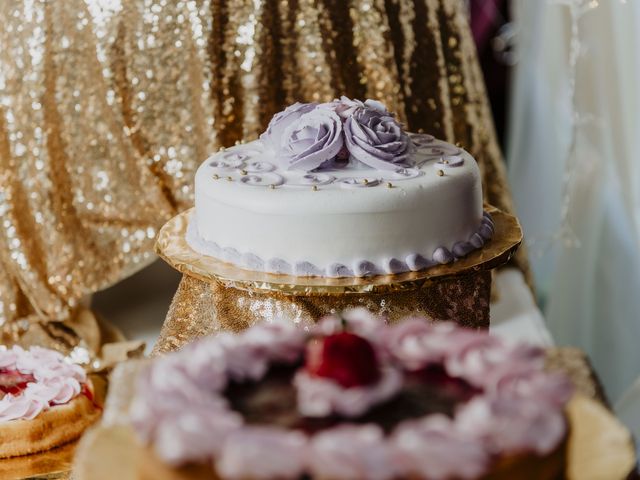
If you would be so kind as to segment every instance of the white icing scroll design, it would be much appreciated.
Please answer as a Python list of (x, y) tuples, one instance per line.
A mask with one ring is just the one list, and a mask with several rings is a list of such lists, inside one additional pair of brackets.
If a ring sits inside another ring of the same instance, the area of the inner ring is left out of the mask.
[(364, 178), (349, 177), (345, 177), (347, 178), (342, 178), (337, 181), (342, 188), (360, 188), (375, 187), (381, 183), (379, 179), (375, 178), (370, 178), (362, 177)]
[(284, 184), (284, 178), (276, 173), (268, 172), (263, 173), (251, 173), (240, 177), (239, 181), (243, 184), (251, 186), (268, 187), (274, 186), (278, 186)]
[(403, 168), (405, 167), (396, 169), (392, 172), (381, 172), (383, 175), (383, 180), (396, 181), (408, 180), (422, 176), (424, 172), (417, 168), (409, 167)]
[(448, 156), (444, 156), (440, 158), (437, 162), (433, 163), (433, 167), (437, 170), (439, 170), (459, 167), (464, 164), (464, 158), (460, 155), (452, 155)]
[(276, 169), (275, 165), (269, 162), (255, 160), (245, 161), (244, 167), (244, 171), (245, 170), (250, 173), (257, 173), (270, 172)]
[(329, 185), (335, 181), (335, 177), (331, 175), (324, 173), (311, 173), (307, 173), (298, 180), (294, 182), (288, 183), (288, 185), (296, 187), (297, 186), (303, 187)]

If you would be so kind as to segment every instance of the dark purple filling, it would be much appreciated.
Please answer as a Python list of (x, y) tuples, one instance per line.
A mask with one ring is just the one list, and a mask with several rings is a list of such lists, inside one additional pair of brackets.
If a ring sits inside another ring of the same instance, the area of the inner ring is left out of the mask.
[[(351, 423), (375, 423), (387, 432), (391, 431), (401, 422), (435, 413), (441, 413), (451, 417), (457, 405), (466, 402), (480, 391), (463, 380), (451, 377), (439, 366), (431, 366), (419, 371), (406, 374), (403, 388), (390, 400), (375, 406), (363, 416), (347, 420)], [(296, 392), (292, 384), (292, 378), (298, 367), (284, 366), (274, 366), (260, 382), (231, 383), (225, 392), (232, 408), (242, 414), (248, 424), (262, 424), (275, 425), (291, 429), (299, 429), (311, 434), (330, 428), (348, 419), (336, 415), (323, 418), (302, 417), (298, 412), (296, 402)]]

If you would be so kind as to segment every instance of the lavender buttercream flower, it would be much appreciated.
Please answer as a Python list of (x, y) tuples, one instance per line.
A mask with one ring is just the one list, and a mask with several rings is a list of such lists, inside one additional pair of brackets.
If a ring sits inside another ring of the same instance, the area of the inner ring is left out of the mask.
[(318, 103), (301, 103), (297, 102), (284, 110), (274, 115), (269, 124), (265, 132), (260, 135), (260, 139), (267, 149), (279, 151), (281, 147), (281, 141), (283, 134), (287, 127), (298, 121), (302, 115), (309, 112), (317, 107)]
[(395, 170), (401, 165), (407, 165), (412, 145), (409, 137), (395, 118), (380, 102), (369, 100), (363, 103), (358, 101), (344, 98), (337, 102), (336, 111), (345, 119), (344, 132), (346, 146), (352, 158), (373, 168), (383, 170)]
[(277, 151), (279, 156), (284, 159), (287, 168), (309, 171), (316, 169), (326, 162), (335, 158), (343, 148), (344, 142), (342, 120), (334, 110), (325, 105), (321, 105), (299, 117), (296, 121), (286, 127), (280, 140), (280, 147)]
[(351, 99), (345, 96), (340, 97), (327, 105), (331, 106), (344, 120), (354, 114), (356, 110), (361, 109), (368, 108), (379, 111), (381, 113), (392, 116), (392, 115), (381, 102), (372, 99), (368, 99), (363, 102), (356, 99)]

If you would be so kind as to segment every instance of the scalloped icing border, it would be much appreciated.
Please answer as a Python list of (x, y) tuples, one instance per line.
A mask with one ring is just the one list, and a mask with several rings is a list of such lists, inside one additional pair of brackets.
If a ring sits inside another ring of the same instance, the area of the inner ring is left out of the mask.
[(323, 267), (319, 267), (305, 260), (301, 260), (292, 265), (288, 262), (279, 258), (271, 258), (266, 260), (250, 252), (240, 252), (232, 247), (221, 247), (213, 241), (202, 240), (198, 232), (197, 223), (195, 215), (190, 218), (185, 238), (189, 246), (199, 254), (216, 258), (247, 270), (269, 273), (303, 276), (313, 276), (333, 278), (350, 277), (362, 277), (391, 274), (397, 274), (412, 271), (419, 271), (440, 264), (447, 264), (464, 257), (471, 252), (484, 246), (492, 237), (495, 231), (494, 223), (489, 213), (484, 211), (480, 226), (468, 239), (454, 243), (450, 249), (442, 245), (433, 251), (430, 259), (418, 253), (411, 254), (403, 259), (391, 258), (381, 266), (365, 259), (354, 262), (352, 266), (336, 263)]

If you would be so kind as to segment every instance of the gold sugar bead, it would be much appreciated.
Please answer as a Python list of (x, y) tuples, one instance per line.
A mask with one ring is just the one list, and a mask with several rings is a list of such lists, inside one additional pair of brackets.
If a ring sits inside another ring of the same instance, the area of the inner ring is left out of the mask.
[(438, 176), (444, 176), (444, 171), (442, 170), (438, 170), (437, 172)]

